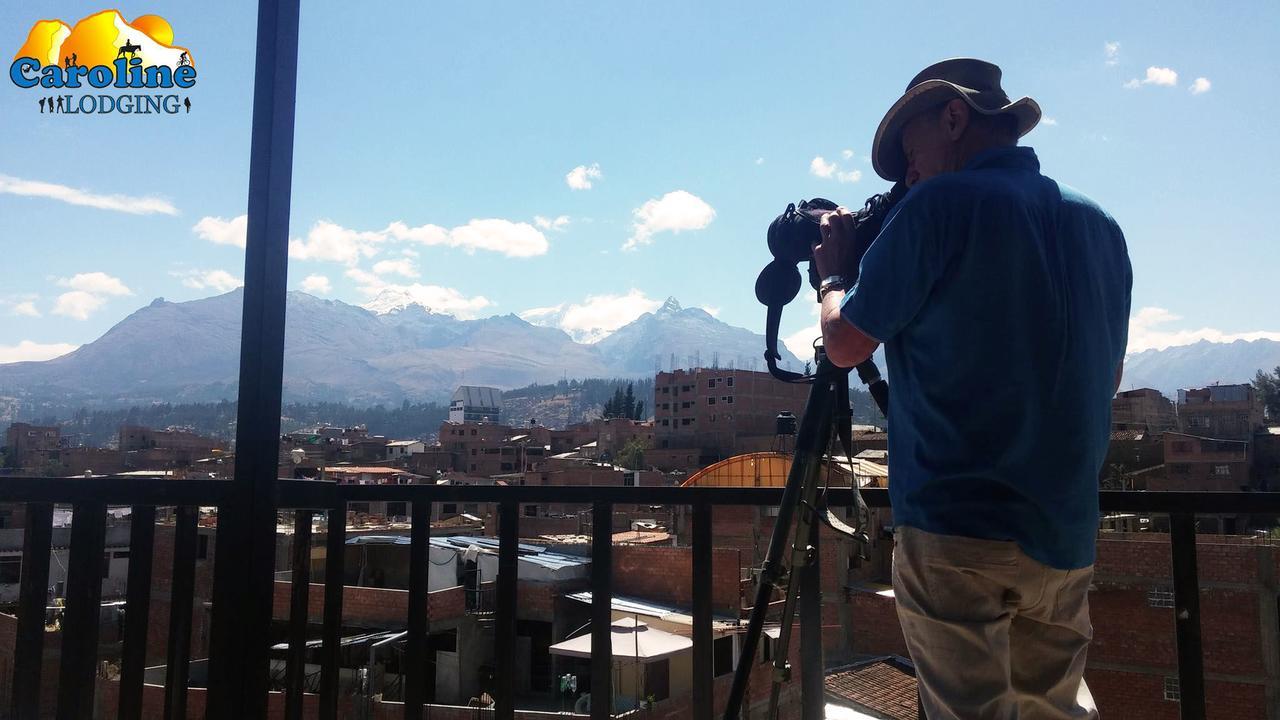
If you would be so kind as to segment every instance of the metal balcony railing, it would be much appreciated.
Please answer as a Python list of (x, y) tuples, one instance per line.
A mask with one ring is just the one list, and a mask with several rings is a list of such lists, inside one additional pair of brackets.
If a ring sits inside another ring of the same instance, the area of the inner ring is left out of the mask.
[[(346, 508), (348, 502), (401, 501), (411, 504), (410, 572), (405, 673), (405, 718), (422, 718), (428, 667), (428, 557), (432, 503), (496, 503), (499, 520), (498, 574), (492, 606), (496, 643), (496, 718), (513, 718), (516, 668), (517, 565), (520, 504), (552, 502), (590, 504), (593, 512), (591, 591), (593, 695), (610, 697), (611, 671), (612, 507), (618, 503), (692, 506), (693, 702), (696, 718), (713, 718), (712, 591), (712, 507), (728, 505), (775, 505), (782, 488), (670, 488), (503, 486), (362, 486), (300, 480), (269, 480), (276, 509), (294, 510), (295, 526), (285, 718), (302, 718), (312, 520), (317, 512), (328, 515), (319, 697), (320, 717), (337, 720), (339, 707), (338, 682)], [(236, 527), (234, 481), (121, 478), (8, 478), (0, 483), (0, 503), (25, 503), (25, 534), (13, 676), (12, 718), (38, 717), (53, 505), (73, 507), (61, 661), (57, 679), (57, 718), (89, 717), (93, 708), (98, 661), (99, 613), (107, 506), (132, 506), (131, 544), (119, 698), (119, 718), (141, 719), (144, 665), (152, 581), (156, 507), (177, 506), (168, 633), (165, 717), (182, 718), (186, 713), (199, 506), (220, 507), (219, 542)], [(1195, 536), (1195, 514), (1280, 513), (1280, 493), (1101, 492), (1102, 511), (1169, 514), (1181, 716), (1188, 720), (1206, 716)], [(267, 634), (245, 639), (239, 646), (227, 642), (226, 632), (242, 637), (244, 626), (270, 626), (273, 542), (254, 547), (251, 566), (269, 569), (262, 579), (246, 575), (243, 563), (219, 544), (215, 557), (215, 587), (224, 586), (223, 597), (215, 590), (215, 619), (220, 601), (240, 618), (235, 625), (213, 625), (208, 717), (247, 717), (219, 696), (243, 693), (242, 707), (265, 708), (268, 683)], [(849, 489), (831, 489), (828, 501), (837, 508), (851, 503)], [(871, 507), (887, 507), (886, 490), (863, 490)], [(594, 706), (592, 718), (609, 718), (607, 703)], [(266, 596), (251, 592), (265, 584)]]

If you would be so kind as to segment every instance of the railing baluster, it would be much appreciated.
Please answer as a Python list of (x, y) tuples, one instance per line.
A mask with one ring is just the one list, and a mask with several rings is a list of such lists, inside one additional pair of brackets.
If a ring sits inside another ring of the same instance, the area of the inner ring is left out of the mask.
[(291, 584), (291, 610), (289, 618), (289, 639), (286, 684), (286, 719), (291, 720), (301, 720), (303, 712), (303, 695), (305, 679), (306, 649), (309, 607), (310, 557), (312, 514), (310, 510), (296, 509), (292, 553)]
[(1170, 516), (1170, 528), (1178, 667), (1180, 698), (1180, 717), (1184, 720), (1203, 720), (1205, 716), (1205, 701), (1196, 540), (1195, 533), (1195, 515), (1187, 513), (1177, 513)]
[(187, 706), (196, 554), (198, 538), (198, 508), (193, 506), (178, 506), (176, 510), (172, 575), (170, 591), (170, 609), (166, 665), (165, 720), (185, 720)]
[(321, 720), (336, 720), (337, 716), (343, 590), (346, 517), (346, 502), (340, 499), (335, 507), (328, 511), (327, 526), (325, 570), (324, 609), (322, 635), (320, 696), (319, 701)]
[(20, 581), (18, 617), (15, 642), (12, 701), (13, 717), (21, 719), (36, 718), (39, 714), (43, 643), (48, 595), (53, 505), (49, 503), (27, 503), (25, 514), (24, 544)]
[(496, 677), (495, 682), (496, 720), (514, 720), (514, 682), (517, 669), (515, 660), (518, 566), (518, 504), (510, 501), (499, 502), (499, 549), (495, 635), (496, 657)]
[(408, 635), (406, 651), (406, 670), (402, 676), (405, 720), (421, 720), (426, 685), (435, 678), (428, 678), (427, 646), (429, 617), (428, 612), (430, 554), (430, 519), (432, 506), (431, 502), (419, 499), (412, 502), (409, 594), (408, 599)]
[(57, 714), (58, 720), (76, 720), (92, 716), (95, 685), (104, 559), (106, 505), (101, 502), (84, 502), (73, 506), (70, 554), (66, 590), (66, 607), (63, 626)]
[(713, 567), (712, 544), (712, 509), (709, 503), (701, 502), (693, 505), (692, 530), (693, 654), (693, 713), (696, 720), (710, 720), (714, 714), (714, 696), (713, 689), (714, 671), (712, 625), (712, 577)]
[(130, 518), (130, 547), (124, 632), (119, 693), (118, 713), (121, 720), (142, 720), (142, 698), (152, 587), (153, 554), (156, 512), (154, 506), (132, 506)]
[(600, 720), (612, 717), (613, 703), (612, 674), (611, 600), (612, 568), (612, 504), (607, 502), (594, 502), (592, 513), (591, 585), (592, 589), (591, 624), (592, 631), (591, 652), (591, 720)]

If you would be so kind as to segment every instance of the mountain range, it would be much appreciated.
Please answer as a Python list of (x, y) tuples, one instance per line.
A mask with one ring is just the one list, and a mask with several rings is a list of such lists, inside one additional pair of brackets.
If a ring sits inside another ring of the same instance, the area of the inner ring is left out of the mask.
[[(578, 343), (561, 329), (532, 324), (513, 314), (466, 321), (393, 296), (378, 297), (364, 308), (295, 291), (287, 295), (283, 392), (286, 401), (342, 401), (357, 405), (446, 400), (459, 384), (491, 385), (507, 389), (571, 378), (652, 376), (655, 368), (686, 367), (689, 359), (748, 368), (763, 355), (764, 336), (721, 322), (700, 308), (684, 308), (673, 298), (594, 344)], [(239, 289), (222, 295), (185, 302), (169, 302), (161, 298), (129, 315), (99, 338), (66, 355), (51, 360), (0, 365), (0, 394), (28, 406), (82, 404), (103, 407), (161, 402), (204, 402), (236, 397), (243, 290)], [(804, 364), (784, 349), (784, 363), (797, 370)]]
[[(578, 342), (560, 328), (533, 324), (512, 314), (467, 321), (432, 310), (401, 297), (381, 296), (362, 307), (294, 291), (288, 294), (285, 346), (284, 396), (285, 402), (340, 401), (355, 405), (446, 400), (459, 384), (490, 385), (508, 389), (572, 378), (650, 378), (656, 369), (693, 366), (758, 368), (764, 342), (762, 335), (724, 323), (700, 308), (683, 308), (674, 298), (594, 343)], [(156, 300), (125, 318), (96, 340), (53, 360), (0, 365), (0, 405), (29, 407), (114, 407), (163, 402), (206, 402), (237, 397), (242, 290), (238, 291), (187, 302)], [(1123, 388), (1153, 387), (1171, 396), (1179, 388), (1252, 380), (1257, 370), (1280, 367), (1280, 342), (1262, 339), (1229, 343), (1203, 342), (1128, 355)], [(784, 364), (798, 371), (803, 363), (784, 348)]]

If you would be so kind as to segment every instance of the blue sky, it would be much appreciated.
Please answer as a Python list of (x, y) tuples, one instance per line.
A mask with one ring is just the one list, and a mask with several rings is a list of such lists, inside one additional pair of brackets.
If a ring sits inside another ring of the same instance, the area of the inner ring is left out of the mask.
[[(1280, 264), (1271, 212), (1280, 189), (1274, 79), (1280, 72), (1280, 6), (1273, 2), (1214, 5), (1186, 3), (974, 3), (942, 9), (931, 3), (811, 3), (802, 15), (774, 3), (384, 2), (372, 13), (350, 3), (308, 2), (303, 6), (289, 287), (361, 305), (389, 288), (467, 318), (514, 312), (595, 339), (672, 295), (736, 325), (762, 330), (764, 313), (751, 292), (755, 274), (768, 258), (763, 230), (788, 201), (821, 195), (851, 206), (886, 188), (866, 160), (875, 125), (915, 71), (940, 58), (971, 54), (1002, 64), (1009, 93), (1036, 97), (1049, 119), (1023, 140), (1038, 150), (1046, 173), (1093, 196), (1117, 218), (1127, 235), (1135, 271), (1133, 349), (1242, 335), (1280, 337), (1280, 305), (1273, 301)], [(149, 12), (165, 16), (200, 70), (191, 113), (170, 117), (41, 115), (35, 92), (0, 85), (0, 260), (0, 362), (47, 357), (93, 339), (151, 299), (190, 300), (233, 288), (243, 272), (235, 218), (245, 213), (256, 10), (251, 2), (116, 5), (127, 20)], [(108, 6), (68, 1), (0, 5), (0, 48), (8, 62), (36, 19), (57, 17), (70, 23)], [(809, 306), (798, 300), (784, 318), (784, 334), (798, 338), (815, 322)]]

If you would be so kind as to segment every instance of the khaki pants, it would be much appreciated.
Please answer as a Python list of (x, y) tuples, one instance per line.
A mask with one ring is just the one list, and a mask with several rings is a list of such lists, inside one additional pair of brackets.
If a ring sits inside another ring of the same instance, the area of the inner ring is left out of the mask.
[(1065, 571), (1051, 568), (1031, 559), (1012, 542), (939, 535), (908, 527), (897, 528), (892, 570), (898, 614), (911, 657), (916, 667), (923, 706), (929, 720), (1028, 720), (1099, 717), (1083, 677), (1091, 631), (1088, 609), (1088, 591), (1094, 568)]

